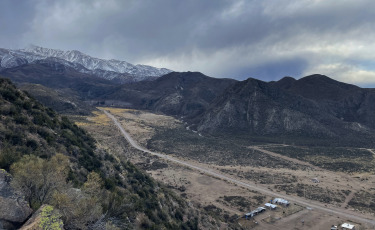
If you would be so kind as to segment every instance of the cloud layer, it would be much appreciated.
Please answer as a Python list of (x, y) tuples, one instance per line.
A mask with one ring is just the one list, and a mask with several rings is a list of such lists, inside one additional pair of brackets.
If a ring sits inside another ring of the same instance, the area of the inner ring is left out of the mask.
[(375, 86), (375, 16), (375, 0), (342, 0), (338, 1), (328, 0), (261, 0), (236, 1), (224, 0), (207, 1), (197, 0), (180, 1), (170, 0), (103, 0), (79, 1), (74, 0), (56, 1), (43, 0), (21, 1), (4, 0), (0, 2), (0, 45), (5, 48), (18, 48), (31, 44), (67, 50), (76, 49), (94, 56), (105, 58), (112, 58), (173, 69), (179, 71), (199, 71), (214, 77), (227, 77), (241, 79), (252, 77), (265, 80), (276, 80), (287, 75), (297, 78), (315, 73), (325, 74), (338, 80), (370, 87)]

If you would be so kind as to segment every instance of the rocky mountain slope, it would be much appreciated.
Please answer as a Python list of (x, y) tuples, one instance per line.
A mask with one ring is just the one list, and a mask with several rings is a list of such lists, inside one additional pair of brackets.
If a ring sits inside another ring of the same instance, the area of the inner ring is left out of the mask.
[(84, 73), (81, 73), (72, 68), (56, 62), (48, 62), (41, 60), (34, 63), (28, 64), (7, 69), (3, 69), (0, 73), (1, 76), (11, 79), (20, 89), (25, 90), (44, 105), (51, 108), (60, 113), (67, 114), (80, 114), (82, 115), (91, 113), (95, 108), (88, 103), (91, 99), (101, 95), (107, 93), (116, 88), (118, 84), (114, 82)]
[(237, 81), (230, 79), (218, 79), (209, 77), (197, 72), (183, 72), (185, 73), (172, 72), (153, 81), (135, 83), (123, 85), (109, 94), (104, 95), (101, 99), (117, 99), (127, 103), (134, 108), (151, 110), (168, 114), (192, 119), (206, 110), (212, 101), (218, 96), (228, 87), (235, 83)]
[(53, 62), (57, 62), (66, 66), (73, 68), (79, 72), (89, 74), (106, 79), (121, 83), (137, 81), (158, 77), (171, 72), (171, 70), (144, 65), (134, 65), (125, 61), (113, 60), (107, 60), (96, 58), (90, 56), (75, 50), (71, 51), (64, 51), (34, 46), (30, 46), (29, 48), (17, 50), (0, 49), (0, 58), (1, 62), (0, 64), (1, 68), (11, 68), (41, 60)]
[(371, 89), (365, 89), (335, 81), (325, 76), (319, 75), (315, 75), (296, 80), (286, 77), (277, 82), (269, 83), (254, 79), (250, 79), (240, 82), (229, 88), (211, 104), (209, 109), (202, 116), (197, 127), (200, 132), (219, 133), (228, 132), (240, 134), (276, 137), (287, 136), (301, 138), (311, 138), (315, 140), (334, 140), (343, 145), (350, 143), (354, 145), (371, 144), (375, 133), (374, 127), (375, 117), (375, 91)]
[(67, 114), (88, 115), (92, 112), (94, 108), (87, 103), (81, 100), (81, 98), (76, 91), (69, 88), (59, 89), (54, 89), (46, 87), (40, 84), (23, 83), (19, 85), (20, 89), (27, 92), (44, 105), (50, 108), (52, 108), (59, 113), (63, 114)]
[(375, 101), (375, 89), (364, 89), (357, 86), (336, 81), (324, 75), (311, 75), (291, 82), (287, 87), (283, 86), (283, 79), (275, 83), (276, 86), (294, 95), (298, 95), (316, 102), (320, 104), (325, 110), (334, 115), (341, 120), (348, 122), (356, 122), (375, 129), (375, 106), (373, 106)]

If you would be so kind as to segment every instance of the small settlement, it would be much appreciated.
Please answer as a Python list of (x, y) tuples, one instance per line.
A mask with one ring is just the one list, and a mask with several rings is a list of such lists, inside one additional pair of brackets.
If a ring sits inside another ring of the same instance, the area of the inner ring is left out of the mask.
[(245, 214), (244, 217), (244, 218), (248, 219), (253, 217), (265, 211), (266, 211), (266, 207), (270, 209), (270, 210), (274, 210), (279, 206), (275, 204), (285, 205), (283, 206), (287, 206), (289, 205), (289, 201), (286, 200), (281, 198), (276, 198), (272, 200), (271, 199), (270, 203), (267, 203), (264, 205), (265, 207), (259, 207), (254, 210), (250, 212)]
[[(289, 201), (282, 198), (275, 198), (271, 200), (270, 201), (270, 202), (264, 204), (264, 207), (259, 207), (248, 213), (244, 214), (243, 218), (247, 218), (245, 219), (247, 220), (251, 219), (259, 214), (264, 212), (268, 209), (270, 210), (274, 210), (278, 208), (280, 206), (284, 206), (285, 208), (289, 207), (290, 203)], [(347, 223), (344, 223), (340, 225), (332, 225), (330, 229), (333, 230), (356, 230), (355, 225)], [(308, 210), (312, 210), (312, 208), (306, 207)], [(304, 224), (304, 220), (302, 220), (302, 224)]]

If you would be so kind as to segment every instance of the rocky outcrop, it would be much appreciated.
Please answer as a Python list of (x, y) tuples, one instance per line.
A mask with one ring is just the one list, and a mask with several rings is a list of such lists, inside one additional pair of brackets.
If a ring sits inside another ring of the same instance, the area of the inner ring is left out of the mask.
[(52, 206), (48, 205), (42, 205), (28, 220), (19, 230), (38, 230), (45, 229), (42, 225), (46, 226), (46, 225), (54, 229), (64, 230), (63, 223), (59, 216), (61, 216), (58, 211), (54, 210)]
[(15, 192), (10, 186), (10, 182), (12, 178), (10, 174), (9, 174), (4, 170), (0, 168), (0, 229), (14, 229), (25, 221), (29, 217), (32, 212), (32, 210), (29, 206), (27, 202), (23, 199), (22, 195)]

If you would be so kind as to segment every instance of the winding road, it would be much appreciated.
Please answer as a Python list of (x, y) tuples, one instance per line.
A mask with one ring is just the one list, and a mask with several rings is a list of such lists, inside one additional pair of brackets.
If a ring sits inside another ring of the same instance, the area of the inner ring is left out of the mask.
[(264, 187), (248, 182), (244, 182), (234, 178), (229, 177), (220, 173), (189, 162), (183, 161), (171, 156), (151, 151), (141, 146), (127, 133), (119, 122), (114, 116), (104, 109), (99, 109), (102, 111), (111, 119), (118, 128), (128, 142), (135, 148), (139, 150), (161, 158), (177, 164), (182, 165), (187, 167), (204, 173), (211, 176), (222, 179), (227, 181), (238, 185), (242, 187), (250, 189), (275, 197), (282, 197), (290, 201), (292, 201), (301, 205), (331, 214), (347, 218), (351, 220), (355, 220), (361, 222), (373, 225), (375, 230), (375, 220), (372, 220), (351, 211), (343, 209), (331, 207), (325, 207), (325, 205), (314, 201), (308, 200), (301, 198), (274, 192)]

